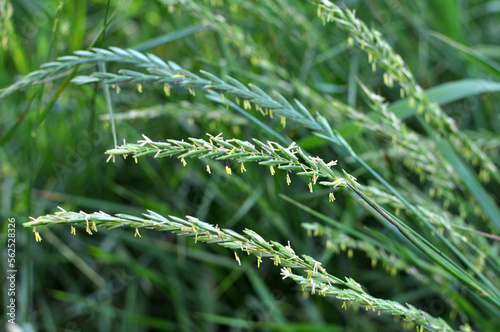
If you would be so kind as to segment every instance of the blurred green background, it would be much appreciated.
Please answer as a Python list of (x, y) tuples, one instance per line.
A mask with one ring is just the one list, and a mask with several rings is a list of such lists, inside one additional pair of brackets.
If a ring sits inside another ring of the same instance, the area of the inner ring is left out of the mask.
[[(17, 324), (23, 331), (316, 331), (359, 331), (398, 330), (403, 326), (388, 316), (344, 310), (341, 301), (304, 295), (292, 281), (282, 280), (278, 269), (268, 261), (257, 270), (254, 257), (243, 257), (240, 268), (228, 250), (163, 233), (143, 230), (139, 239), (130, 229), (104, 230), (90, 236), (80, 227), (75, 237), (63, 226), (39, 229), (43, 242), (36, 243), (31, 229), (23, 229), (20, 224), (32, 217), (55, 212), (58, 206), (75, 211), (141, 214), (148, 208), (164, 215), (191, 215), (224, 228), (255, 230), (266, 239), (292, 243), (295, 250), (317, 258), (333, 275), (354, 277), (374, 296), (410, 303), (457, 326), (468, 319), (456, 316), (447, 300), (429, 285), (402, 271), (391, 273), (393, 267), (380, 264), (373, 269), (365, 251), (354, 249), (352, 257), (327, 247), (324, 238), (309, 237), (300, 223), (320, 220), (280, 198), (281, 193), (349, 226), (382, 228), (352, 197), (338, 193), (334, 204), (328, 202), (328, 190), (319, 188), (311, 195), (302, 179), (292, 175), (292, 186), (287, 186), (282, 171), (271, 177), (268, 168), (246, 164), (247, 173), (239, 174), (237, 163), (210, 162), (212, 174), (207, 174), (204, 163), (191, 159), (185, 168), (177, 159), (142, 158), (137, 165), (131, 158), (107, 164), (104, 152), (114, 146), (102, 85), (77, 86), (63, 83), (69, 72), (62, 72), (60, 78), (9, 96), (0, 100), (0, 185), (2, 226), (7, 218), (17, 219)], [(89, 0), (59, 1), (0, 1), (0, 88), (7, 87), (42, 64), (91, 46), (133, 48), (173, 61), (193, 72), (202, 69), (221, 76), (230, 75), (245, 83), (252, 82), (266, 91), (277, 90), (289, 100), (298, 99), (309, 109), (325, 115), (333, 128), (350, 128), (344, 132), (347, 141), (389, 181), (402, 177), (419, 186), (418, 178), (387, 153), (390, 143), (351, 125), (353, 121), (330, 106), (334, 98), (364, 112), (368, 109), (357, 84), (356, 78), (391, 102), (399, 99), (399, 89), (388, 89), (358, 48), (347, 45), (347, 35), (333, 25), (323, 25), (314, 5), (301, 1), (117, 1)], [(500, 5), (498, 1), (424, 1), (410, 2), (367, 0), (344, 3), (369, 25), (379, 30), (407, 63), (424, 89), (467, 78), (500, 81)], [(180, 139), (223, 133), (223, 137), (273, 139), (244, 117), (208, 100), (200, 90), (192, 97), (186, 89), (174, 87), (168, 99), (159, 85), (144, 86), (141, 94), (134, 85), (122, 85), (119, 94), (111, 90), (118, 141), (136, 142), (144, 133), (153, 140)], [(444, 109), (463, 131), (468, 132), (498, 165), (500, 118), (499, 93), (472, 93), (470, 97), (446, 104)], [(311, 132), (288, 121), (284, 129), (279, 118), (264, 118), (257, 112), (253, 115), (325, 160), (334, 160), (365, 184), (370, 178), (357, 164), (328, 146), (311, 144)], [(500, 193), (495, 183), (485, 186), (498, 201)], [(417, 120), (407, 118), (408, 127), (420, 130)], [(224, 166), (233, 166), (233, 176), (225, 175)], [(0, 241), (5, 248), (5, 225)], [(113, 72), (116, 65), (107, 63), (107, 70)], [(94, 67), (81, 70), (86, 74), (98, 69)], [(4, 314), (0, 321), (5, 326)]]

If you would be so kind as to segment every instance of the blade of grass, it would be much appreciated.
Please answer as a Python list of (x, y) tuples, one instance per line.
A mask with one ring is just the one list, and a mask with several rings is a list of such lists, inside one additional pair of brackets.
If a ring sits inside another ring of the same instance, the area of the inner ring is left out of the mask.
[[(117, 138), (115, 122), (114, 116), (113, 107), (109, 90), (110, 88), (108, 84), (103, 84), (102, 86), (106, 103), (108, 110), (108, 111), (110, 118), (111, 129), (113, 137), (114, 145), (115, 147), (119, 146), (117, 144)], [(98, 65), (99, 69), (100, 72), (105, 73), (106, 73), (106, 67), (104, 63), (99, 61)]]
[(463, 162), (447, 141), (440, 139), (436, 132), (431, 128), (419, 117), (419, 121), (428, 133), (430, 137), (434, 140), (440, 150), (460, 176), (466, 186), (487, 215), (490, 219), (497, 231), (500, 231), (500, 210), (495, 202), (478, 180), (468, 165)]
[(53, 232), (49, 230), (45, 235), (47, 239), (68, 261), (73, 263), (82, 273), (82, 274), (87, 276), (97, 287), (101, 287), (105, 284), (105, 280), (93, 269), (78, 255), (70, 248), (59, 239)]
[(182, 29), (177, 30), (172, 33), (167, 34), (147, 41), (131, 48), (141, 52), (164, 44), (180, 39), (184, 38), (197, 32), (209, 29), (211, 28), (207, 25), (203, 24), (195, 24)]
[[(480, 293), (488, 301), (500, 308), (500, 298), (498, 289), (474, 267), (470, 266), (483, 283), (481, 286), (476, 279), (460, 267), (422, 236), (393, 216), (379, 207), (361, 192), (350, 184), (349, 183), (349, 188), (355, 192), (361, 198), (366, 202), (381, 215), (394, 225), (398, 230), (431, 259), (472, 289)], [(465, 260), (466, 259), (458, 250), (454, 250), (454, 252)]]
[[(500, 92), (500, 82), (480, 79), (464, 79), (440, 84), (425, 91), (430, 101), (443, 105), (469, 97), (479, 95), (485, 93), (489, 93)], [(417, 107), (409, 108), (409, 99), (405, 98), (391, 104), (388, 109), (402, 119), (409, 117), (417, 113)]]
[(430, 35), (441, 41), (464, 54), (466, 58), (479, 67), (484, 69), (488, 75), (495, 75), (496, 77), (500, 77), (500, 65), (491, 59), (460, 43), (454, 40), (453, 40), (442, 34), (437, 32), (431, 32)]
[(266, 309), (270, 311), (274, 319), (281, 323), (287, 322), (281, 310), (277, 305), (273, 295), (272, 294), (266, 284), (262, 279), (261, 275), (256, 272), (254, 268), (246, 264), (245, 269), (246, 275), (249, 279), (255, 290), (259, 296), (262, 302), (266, 304)]
[(461, 158), (457, 154), (451, 147), (448, 142), (436, 138), (435, 141), (440, 150), (460, 176), (464, 183), (488, 217), (498, 232), (500, 232), (500, 210), (493, 199), (484, 188), (476, 177), (474, 173), (467, 164), (463, 162)]

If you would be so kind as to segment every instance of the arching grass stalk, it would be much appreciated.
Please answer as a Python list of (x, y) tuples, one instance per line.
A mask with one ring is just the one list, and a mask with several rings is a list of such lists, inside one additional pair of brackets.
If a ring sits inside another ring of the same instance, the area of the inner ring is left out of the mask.
[[(195, 157), (200, 159), (209, 158), (220, 160), (235, 160), (240, 163), (241, 172), (245, 171), (244, 162), (256, 162), (262, 165), (268, 166), (272, 175), (276, 172), (274, 167), (281, 170), (294, 171), (297, 175), (309, 177), (309, 190), (313, 193), (313, 186), (317, 183), (323, 186), (335, 188), (339, 186), (346, 186), (350, 182), (354, 183), (355, 178), (344, 172), (345, 177), (337, 176), (330, 168), (338, 163), (334, 161), (325, 162), (322, 158), (308, 156), (294, 142), (286, 148), (275, 142), (262, 142), (256, 139), (253, 140), (258, 146), (246, 141), (235, 139), (226, 140), (220, 135), (215, 136), (209, 135), (209, 140), (190, 138), (190, 142), (181, 141), (169, 139), (165, 142), (154, 142), (144, 135), (144, 139), (136, 144), (125, 144), (114, 149), (109, 150), (105, 153), (110, 155), (108, 161), (116, 155), (122, 155), (126, 158), (129, 154), (134, 158), (153, 154), (155, 158), (169, 157), (177, 155), (183, 165), (187, 164), (185, 159)], [(226, 173), (232, 174), (231, 168), (226, 165)], [(330, 192), (330, 200), (334, 201), (333, 192)], [(287, 183), (291, 181), (287, 172)], [(206, 170), (210, 173), (208, 165)], [(320, 181), (324, 179), (329, 181)]]
[(392, 48), (379, 31), (369, 27), (361, 20), (355, 17), (355, 12), (340, 7), (328, 0), (308, 0), (318, 6), (318, 15), (324, 23), (333, 22), (336, 26), (349, 34), (348, 44), (353, 45), (355, 40), (362, 50), (368, 55), (368, 59), (374, 71), (377, 64), (385, 70), (384, 81), (388, 87), (392, 87), (394, 82), (400, 83), (401, 91), (401, 97), (409, 96), (409, 104), (411, 108), (416, 107), (419, 114), (423, 114), (426, 122), (433, 126), (444, 136), (449, 138), (457, 149), (470, 161), (481, 164), (480, 178), (487, 183), (491, 176), (500, 183), (500, 176), (497, 168), (486, 154), (474, 144), (474, 142), (461, 132), (457, 127), (454, 120), (448, 117), (441, 109), (438, 104), (429, 101), (424, 91), (417, 83), (411, 71), (404, 62), (400, 55), (396, 54)]
[[(356, 188), (355, 178), (343, 171), (345, 177), (338, 177), (329, 167), (336, 165), (336, 161), (325, 163), (321, 158), (309, 156), (293, 143), (286, 148), (275, 142), (264, 143), (258, 140), (254, 140), (259, 146), (261, 150), (256, 149), (253, 144), (236, 139), (225, 140), (219, 136), (211, 136), (208, 141), (191, 137), (189, 142), (168, 139), (166, 142), (154, 142), (144, 135), (145, 139), (135, 144), (127, 144), (105, 152), (110, 155), (109, 160), (117, 155), (130, 156), (136, 158), (154, 154), (155, 158), (168, 157), (177, 155), (185, 166), (187, 158), (210, 158), (220, 160), (235, 160), (241, 163), (241, 172), (245, 171), (244, 162), (255, 162), (270, 167), (271, 175), (275, 172), (274, 167), (288, 171), (295, 171), (299, 175), (309, 177), (309, 188), (311, 192), (318, 179), (324, 178), (329, 181), (319, 181), (319, 185), (335, 188), (339, 186), (348, 187), (364, 200), (379, 214), (393, 225), (412, 243), (431, 259), (472, 289), (476, 291), (489, 301), (499, 307), (500, 303), (496, 288), (487, 280), (480, 283), (426, 239), (395, 217), (391, 216), (375, 204)], [(226, 164), (226, 172), (232, 175), (232, 170)], [(333, 192), (330, 192), (330, 201), (334, 200)], [(287, 173), (287, 184), (291, 182)], [(206, 171), (210, 172), (208, 166)], [(296, 155), (301, 156), (301, 160)]]
[[(135, 236), (141, 236), (138, 230), (142, 228), (163, 231), (170, 231), (178, 235), (193, 237), (195, 242), (215, 243), (235, 251), (235, 259), (241, 266), (241, 261), (236, 251), (239, 251), (256, 256), (259, 268), (263, 258), (269, 258), (276, 266), (280, 266), (283, 279), (289, 278), (299, 284), (313, 295), (331, 296), (343, 301), (342, 307), (346, 309), (348, 304), (356, 303), (365, 307), (367, 311), (371, 310), (403, 317), (404, 321), (408, 321), (432, 331), (454, 331), (443, 319), (433, 317), (426, 312), (418, 309), (409, 304), (403, 305), (397, 302), (373, 297), (366, 292), (359, 283), (352, 279), (347, 277), (343, 280), (327, 272), (318, 261), (307, 255), (298, 256), (288, 242), (286, 246), (274, 241), (267, 241), (254, 231), (247, 229), (242, 232), (246, 235), (240, 234), (229, 229), (222, 229), (193, 217), (188, 216), (184, 219), (172, 216), (165, 217), (149, 210), (143, 217), (139, 217), (123, 214), (112, 216), (103, 212), (89, 214), (82, 212), (61, 211), (51, 215), (41, 216), (23, 224), (26, 227), (33, 227), (37, 241), (42, 241), (40, 234), (36, 231), (36, 227), (60, 224), (70, 224), (72, 234), (77, 234), (74, 225), (78, 224), (86, 226), (86, 233), (91, 234), (98, 231), (97, 226), (107, 228), (128, 227), (135, 228)], [(307, 273), (306, 277), (293, 271)]]

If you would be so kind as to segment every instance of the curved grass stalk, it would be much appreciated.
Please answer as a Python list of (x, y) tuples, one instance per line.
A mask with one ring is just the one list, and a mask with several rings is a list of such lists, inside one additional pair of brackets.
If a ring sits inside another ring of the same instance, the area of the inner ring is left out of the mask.
[[(110, 158), (119, 155), (126, 157), (130, 155), (134, 158), (151, 155), (157, 158), (168, 157), (176, 155), (185, 166), (187, 158), (209, 158), (219, 160), (235, 160), (240, 163), (241, 172), (245, 171), (244, 162), (256, 162), (261, 165), (268, 166), (273, 176), (275, 172), (274, 167), (280, 170), (293, 171), (300, 176), (309, 177), (309, 188), (312, 193), (315, 184), (331, 188), (346, 187), (348, 183), (354, 182), (355, 178), (344, 172), (345, 177), (337, 176), (330, 168), (336, 165), (336, 161), (325, 162), (322, 158), (309, 156), (294, 143), (285, 148), (278, 143), (269, 141), (266, 143), (253, 139), (260, 149), (250, 142), (233, 139), (225, 140), (220, 135), (216, 136), (209, 135), (209, 140), (190, 138), (188, 142), (169, 139), (165, 142), (154, 142), (144, 135), (144, 139), (136, 144), (125, 144), (114, 149), (106, 151)], [(226, 173), (232, 174), (231, 168), (226, 165)], [(333, 192), (330, 192), (330, 200), (333, 201)], [(290, 178), (287, 172), (287, 181), (290, 185)]]
[(368, 56), (369, 61), (375, 70), (377, 64), (385, 70), (384, 77), (384, 82), (391, 88), (396, 81), (401, 87), (401, 97), (409, 96), (412, 107), (417, 107), (419, 114), (423, 114), (426, 122), (438, 130), (443, 136), (448, 137), (453, 144), (469, 161), (478, 162), (481, 166), (480, 178), (487, 183), (491, 176), (500, 183), (500, 176), (497, 168), (486, 154), (474, 144), (472, 140), (458, 129), (453, 119), (448, 117), (441, 109), (438, 104), (429, 101), (424, 91), (417, 83), (412, 73), (403, 60), (392, 48), (379, 31), (370, 28), (361, 20), (355, 17), (355, 13), (336, 5), (328, 0), (308, 0), (318, 6), (318, 16), (325, 22), (334, 22), (336, 26), (349, 34), (348, 44), (353, 45), (355, 40)]
[[(165, 217), (149, 210), (143, 217), (139, 217), (123, 214), (112, 216), (103, 212), (89, 214), (82, 212), (61, 211), (51, 215), (41, 216), (22, 225), (26, 227), (33, 227), (37, 241), (41, 241), (41, 235), (36, 231), (36, 227), (60, 224), (68, 224), (72, 226), (71, 233), (76, 234), (74, 225), (78, 224), (86, 226), (87, 233), (92, 234), (97, 231), (97, 226), (111, 229), (125, 226), (135, 228), (135, 236), (141, 236), (139, 230), (143, 228), (161, 231), (170, 231), (178, 235), (193, 237), (195, 242), (215, 243), (235, 251), (235, 260), (241, 265), (237, 250), (257, 256), (257, 265), (261, 266), (262, 258), (269, 258), (276, 266), (280, 266), (283, 279), (289, 278), (299, 284), (313, 295), (331, 296), (344, 302), (342, 307), (346, 308), (348, 303), (356, 303), (370, 310), (402, 317), (405, 321), (410, 322), (432, 331), (454, 331), (443, 319), (433, 317), (426, 312), (418, 309), (409, 304), (403, 305), (394, 301), (377, 298), (370, 295), (354, 280), (347, 277), (343, 280), (327, 272), (318, 261), (307, 255), (297, 256), (289, 243), (285, 246), (275, 241), (267, 241), (254, 231), (247, 229), (242, 232), (246, 235), (240, 234), (229, 229), (221, 229), (196, 218), (188, 216), (184, 219), (172, 216)], [(293, 270), (305, 272), (307, 276), (295, 273)]]

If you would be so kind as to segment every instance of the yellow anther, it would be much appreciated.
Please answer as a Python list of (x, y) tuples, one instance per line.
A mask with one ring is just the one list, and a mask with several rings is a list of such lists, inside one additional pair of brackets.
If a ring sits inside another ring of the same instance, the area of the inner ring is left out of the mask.
[(251, 110), (251, 104), (249, 100), (244, 100), (243, 105), (244, 109), (246, 110), (248, 110), (246, 109)]
[(280, 263), (281, 265), (281, 263), (280, 259), (278, 255), (276, 255), (274, 259), (274, 263), (277, 267)]
[(36, 242), (40, 242), (42, 241), (41, 237), (37, 231), (36, 232), (36, 227), (33, 227), (33, 231), (35, 234), (35, 238)]

